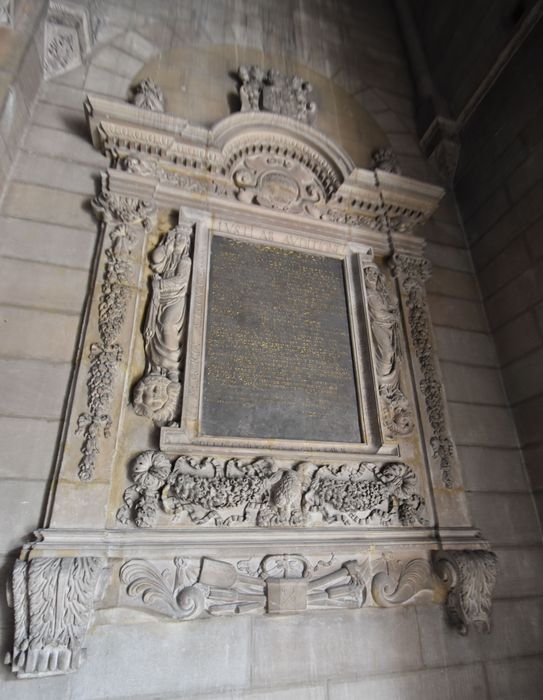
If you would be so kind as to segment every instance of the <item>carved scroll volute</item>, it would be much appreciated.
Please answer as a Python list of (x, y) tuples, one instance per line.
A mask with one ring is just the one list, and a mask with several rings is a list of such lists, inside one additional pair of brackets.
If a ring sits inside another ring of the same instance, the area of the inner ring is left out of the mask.
[(186, 344), (188, 301), (192, 265), (191, 248), (193, 224), (181, 220), (176, 227), (165, 234), (150, 253), (149, 258), (152, 275), (143, 331), (143, 338), (146, 360), (145, 372), (133, 389), (132, 402), (135, 413), (151, 419), (159, 426), (166, 425), (179, 417)]
[(424, 258), (406, 254), (394, 254), (389, 263), (393, 274), (397, 281), (401, 303), (401, 310), (409, 348), (409, 358), (419, 410), (429, 473), (433, 488), (434, 500), (439, 517), (441, 527), (458, 527), (471, 526), (455, 446), (453, 441), (434, 335), (426, 297), (425, 284), (431, 273), (431, 263)]
[(382, 429), (386, 438), (395, 439), (409, 435), (413, 432), (414, 426), (413, 409), (403, 387), (402, 372), (402, 363), (404, 356), (404, 343), (400, 313), (399, 302), (389, 287), (386, 278), (374, 262), (364, 264), (364, 282), (372, 350), (373, 362), (376, 377), (379, 400)]

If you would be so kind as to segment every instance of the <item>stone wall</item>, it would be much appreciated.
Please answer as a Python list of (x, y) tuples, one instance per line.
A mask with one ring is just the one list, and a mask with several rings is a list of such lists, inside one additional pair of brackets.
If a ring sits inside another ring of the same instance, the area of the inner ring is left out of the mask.
[[(518, 445), (517, 431), (503, 387), (496, 351), (453, 197), (448, 195), (434, 219), (423, 230), (435, 270), (428, 289), (452, 421), (476, 525), (492, 543), (500, 562), (492, 635), (460, 638), (447, 628), (440, 606), (316, 613), (300, 618), (235, 618), (181, 623), (155, 622), (136, 613), (119, 621), (119, 612), (101, 612), (88, 639), (89, 657), (84, 668), (75, 675), (37, 680), (15, 680), (6, 669), (1, 672), (7, 698), (229, 697), (319, 699), (364, 697), (481, 698), (539, 697), (543, 648), (543, 554), (540, 530)], [(423, 159), (416, 143), (411, 85), (393, 10), (387, 3), (317, 0), (238, 2), (142, 2), (104, 3), (104, 16), (96, 47), (83, 66), (52, 80), (42, 82), (37, 101), (29, 106), (31, 122), (22, 138), (16, 132), (6, 137), (15, 158), (0, 212), (0, 298), (2, 318), (0, 421), (3, 451), (0, 497), (2, 579), (6, 577), (19, 546), (43, 520), (80, 321), (92, 266), (97, 227), (88, 203), (106, 161), (90, 144), (81, 108), (87, 93), (125, 97), (133, 78), (154, 55), (186, 46), (232, 45), (262, 49), (262, 57), (282, 55), (331, 79), (359, 101), (385, 133), (400, 159), (404, 174), (430, 181), (434, 178)], [(3, 606), (1, 621), (5, 649), (12, 633), (9, 613)]]

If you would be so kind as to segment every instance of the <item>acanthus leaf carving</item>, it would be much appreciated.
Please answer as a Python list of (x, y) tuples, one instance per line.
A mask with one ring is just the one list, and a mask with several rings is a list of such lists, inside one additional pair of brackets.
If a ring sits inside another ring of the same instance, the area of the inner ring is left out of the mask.
[(471, 626), (486, 633), (490, 633), (490, 618), (492, 603), (492, 597), (497, 575), (497, 558), (493, 552), (486, 550), (445, 550), (436, 553), (434, 559), (436, 573), (449, 589), (446, 602), (446, 610), (450, 624), (463, 635), (467, 634)]
[(389, 607), (406, 603), (423, 591), (432, 591), (435, 587), (434, 577), (430, 563), (423, 559), (414, 559), (403, 565), (397, 577), (390, 574), (388, 570), (377, 573), (372, 580), (371, 588), (373, 600), (381, 607)]
[(414, 427), (412, 411), (408, 400), (401, 388), (401, 366), (403, 355), (402, 335), (398, 301), (392, 297), (383, 274), (373, 263), (364, 268), (365, 285), (370, 322), (371, 334), (374, 347), (373, 355), (375, 362), (378, 381), (379, 396), (383, 409), (384, 426), (387, 437), (404, 436), (410, 434)]
[(455, 452), (454, 445), (447, 426), (442, 385), (439, 379), (433, 346), (429, 315), (425, 297), (424, 282), (430, 276), (431, 268), (428, 260), (408, 255), (395, 254), (391, 261), (392, 272), (399, 278), (402, 291), (405, 296), (411, 338), (422, 376), (419, 385), (425, 401), (427, 416), (432, 432), (430, 443), (434, 459), (439, 460), (440, 471), (443, 484), (447, 488), (454, 488), (452, 472), (453, 462)]
[(161, 511), (183, 524), (230, 526), (242, 524), (260, 527), (285, 526), (304, 526), (321, 523), (351, 525), (371, 524), (408, 526), (427, 523), (424, 514), (424, 500), (417, 491), (417, 477), (410, 467), (402, 463), (322, 465), (301, 462), (289, 469), (279, 468), (271, 458), (258, 458), (248, 462), (237, 459), (221, 460), (210, 458), (179, 457), (173, 465), (163, 453), (150, 450), (138, 456), (133, 465), (131, 475), (133, 482), (124, 492), (125, 505), (118, 511), (117, 518), (123, 525), (132, 520), (139, 527), (155, 527)]
[[(263, 613), (277, 614), (299, 612), (314, 608), (360, 608), (365, 604), (367, 592), (366, 580), (368, 561), (348, 560), (333, 568), (330, 562), (319, 561), (314, 565), (305, 557), (295, 554), (272, 555), (258, 559), (253, 566), (250, 561), (238, 560), (228, 561), (203, 557), (199, 559), (174, 559), (175, 573), (170, 567), (160, 570), (154, 563), (143, 560), (130, 560), (121, 566), (120, 579), (126, 586), (127, 598), (138, 598), (138, 604), (177, 620), (193, 619), (198, 617), (230, 614)], [(333, 569), (323, 575), (322, 568)]]
[(105, 185), (101, 194), (91, 202), (98, 219), (102, 219), (106, 234), (110, 240), (110, 246), (106, 248), (101, 290), (98, 306), (98, 341), (91, 343), (89, 350), (90, 363), (87, 382), (87, 411), (79, 415), (75, 434), (83, 436), (81, 451), (83, 457), (79, 464), (79, 479), (86, 481), (92, 479), (100, 449), (100, 439), (109, 437), (112, 420), (110, 408), (113, 397), (116, 370), (122, 358), (123, 351), (117, 340), (123, 328), (133, 275), (131, 255), (137, 237), (142, 230), (151, 231), (156, 219), (156, 209), (140, 200), (111, 193)]
[(158, 425), (170, 424), (179, 412), (182, 386), (181, 381), (185, 350), (187, 301), (192, 265), (190, 254), (193, 224), (181, 222), (176, 227), (165, 234), (150, 255), (150, 264), (153, 274), (143, 333), (146, 362), (145, 374), (134, 387), (132, 401), (136, 414), (150, 418)]
[(107, 571), (105, 559), (97, 557), (67, 557), (63, 558), (37, 557), (28, 561), (19, 561), (15, 563), (12, 580), (12, 596), (11, 603), (14, 609), (15, 628), (14, 649), (8, 660), (19, 677), (30, 677), (51, 675), (78, 670), (85, 658), (84, 640), (92, 620), (94, 603), (101, 595), (104, 582), (104, 575)]
[(265, 72), (259, 66), (240, 66), (238, 73), (241, 84), (239, 91), (241, 103), (241, 112), (262, 110), (290, 117), (309, 124), (313, 122), (316, 116), (317, 108), (315, 102), (310, 100), (312, 85), (298, 76), (289, 77), (274, 68)]

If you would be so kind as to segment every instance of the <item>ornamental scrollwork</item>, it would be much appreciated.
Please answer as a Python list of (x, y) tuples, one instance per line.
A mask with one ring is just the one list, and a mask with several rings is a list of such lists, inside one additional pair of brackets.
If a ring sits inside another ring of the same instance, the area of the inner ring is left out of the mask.
[(275, 69), (271, 69), (265, 72), (258, 66), (241, 66), (237, 72), (241, 83), (239, 90), (242, 112), (251, 111), (266, 111), (287, 116), (308, 124), (313, 123), (317, 112), (316, 103), (310, 100), (312, 85), (298, 76), (287, 76)]
[(10, 603), (14, 610), (15, 628), (13, 653), (8, 655), (14, 672), (20, 677), (46, 676), (77, 670), (85, 659), (84, 640), (93, 616), (94, 602), (102, 594), (106, 560), (96, 557), (68, 557), (62, 558), (36, 557), (27, 562), (20, 560), (15, 563), (10, 594)]
[(430, 439), (430, 445), (434, 459), (439, 460), (442, 482), (446, 488), (453, 488), (452, 468), (455, 453), (454, 444), (448, 430), (445, 412), (443, 390), (438, 374), (424, 287), (424, 282), (430, 275), (430, 263), (425, 259), (412, 256), (395, 254), (390, 264), (394, 274), (399, 277), (401, 287), (406, 302), (411, 338), (422, 376), (419, 385), (425, 401), (427, 416), (432, 432)]
[(192, 265), (190, 253), (193, 224), (181, 222), (176, 227), (165, 234), (150, 255), (150, 266), (153, 273), (150, 294), (143, 331), (146, 365), (144, 376), (138, 382), (133, 390), (132, 403), (136, 414), (150, 418), (158, 425), (164, 425), (172, 421), (179, 411), (181, 395), (181, 376), (183, 367), (186, 329), (187, 301)]
[(304, 213), (319, 217), (319, 210), (326, 201), (326, 195), (320, 182), (310, 170), (295, 159), (280, 155), (264, 153), (245, 157), (237, 166), (233, 173), (233, 180), (237, 189), (236, 195), (239, 200), (245, 203), (253, 203), (258, 205), (291, 213)]
[(387, 437), (404, 436), (410, 434), (414, 427), (411, 407), (407, 398), (401, 388), (401, 366), (403, 355), (403, 345), (398, 301), (390, 293), (384, 276), (374, 264), (364, 268), (365, 285), (371, 332), (374, 349), (373, 355), (377, 374), (379, 395), (383, 410), (383, 422)]
[(139, 527), (155, 527), (162, 512), (172, 517), (172, 521), (185, 525), (233, 526), (242, 524), (257, 527), (329, 525), (394, 525), (407, 526), (427, 524), (424, 514), (424, 500), (417, 491), (417, 477), (410, 467), (402, 463), (322, 465), (301, 462), (290, 468), (280, 468), (272, 458), (258, 458), (248, 462), (238, 459), (221, 460), (209, 457), (202, 458), (180, 457), (173, 464), (163, 453), (150, 450), (138, 456), (132, 465), (131, 476), (133, 483), (124, 492), (124, 503), (116, 517), (123, 525), (132, 521)]
[(315, 564), (305, 557), (294, 554), (266, 555), (255, 562), (240, 560), (227, 561), (203, 557), (199, 559), (174, 559), (175, 572), (170, 565), (161, 570), (154, 563), (139, 559), (130, 560), (121, 566), (120, 581), (126, 586), (127, 604), (130, 598), (137, 599), (137, 604), (177, 620), (186, 620), (204, 616), (232, 614), (263, 613), (276, 614), (302, 612), (308, 609), (329, 608), (361, 608), (366, 600), (367, 561), (350, 560), (333, 566), (333, 554), (328, 562), (320, 561)]
[(101, 289), (98, 305), (98, 341), (91, 344), (89, 349), (90, 363), (87, 382), (87, 410), (78, 416), (76, 434), (83, 436), (81, 451), (84, 457), (80, 460), (78, 475), (81, 480), (87, 481), (93, 478), (97, 458), (100, 452), (100, 439), (109, 437), (112, 420), (110, 409), (113, 398), (117, 368), (122, 359), (123, 351), (118, 339), (124, 324), (134, 273), (131, 256), (136, 240), (143, 231), (149, 232), (156, 222), (156, 208), (137, 199), (112, 193), (105, 187), (101, 195), (92, 200), (92, 207), (97, 217), (102, 220), (105, 233), (109, 238), (110, 246), (105, 249), (105, 258)]
[(434, 560), (436, 573), (448, 588), (446, 607), (449, 622), (461, 635), (466, 635), (472, 626), (481, 631), (490, 633), (490, 617), (492, 602), (492, 597), (497, 575), (497, 558), (493, 552), (485, 550), (446, 550), (436, 553)]

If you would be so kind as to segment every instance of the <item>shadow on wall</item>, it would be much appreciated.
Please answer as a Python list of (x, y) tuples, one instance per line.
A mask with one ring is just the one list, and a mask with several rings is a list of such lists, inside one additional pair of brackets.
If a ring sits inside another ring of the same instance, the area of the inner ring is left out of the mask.
[(208, 47), (182, 47), (160, 55), (147, 63), (132, 80), (132, 88), (145, 78), (151, 78), (160, 85), (164, 93), (167, 112), (186, 119), (192, 124), (210, 127), (233, 112), (239, 111), (240, 107), (237, 91), (237, 70), (240, 65), (258, 65), (265, 69), (275, 68), (289, 75), (299, 75), (313, 85), (312, 99), (317, 103), (317, 116), (314, 126), (339, 144), (351, 157), (358, 167), (372, 167), (371, 155), (374, 150), (389, 145), (387, 136), (367, 111), (350, 95), (327, 78), (285, 57), (264, 55), (261, 51), (228, 45)]

